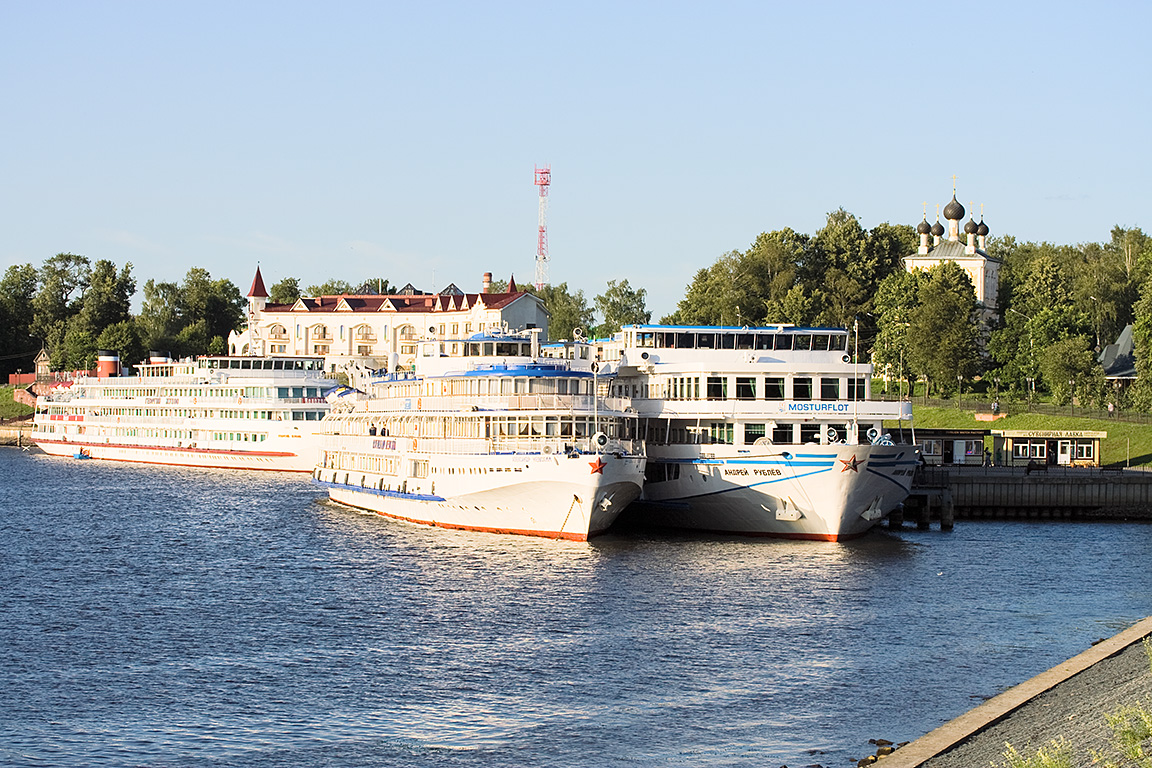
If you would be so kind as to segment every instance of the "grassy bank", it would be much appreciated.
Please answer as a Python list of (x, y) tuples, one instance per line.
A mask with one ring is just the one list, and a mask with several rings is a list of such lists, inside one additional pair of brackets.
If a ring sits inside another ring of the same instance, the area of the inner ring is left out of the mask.
[(8, 419), (33, 413), (34, 409), (21, 403), (15, 402), (13, 398), (14, 387), (10, 386), (0, 387), (0, 418)]
[[(1102, 431), (1108, 434), (1101, 442), (1102, 465), (1126, 466), (1130, 460), (1132, 466), (1152, 465), (1152, 428), (1146, 425), (1125, 422), (1118, 419), (1097, 419), (1029, 413), (1012, 414), (994, 422), (976, 421), (975, 412), (951, 408), (918, 407), (913, 405), (914, 424), (918, 428), (957, 428), (1003, 430), (1045, 430)], [(987, 447), (991, 448), (991, 435), (986, 440)]]

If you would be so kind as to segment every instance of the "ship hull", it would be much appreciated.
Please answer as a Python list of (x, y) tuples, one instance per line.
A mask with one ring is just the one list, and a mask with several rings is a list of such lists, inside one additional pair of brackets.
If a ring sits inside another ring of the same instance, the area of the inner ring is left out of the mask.
[(451, 475), (443, 463), (433, 470), (440, 479), (433, 482), (403, 481), (403, 486), (394, 486), (395, 479), (370, 473), (316, 468), (314, 480), (326, 488), (332, 501), (392, 518), (437, 527), (583, 541), (608, 529), (622, 510), (641, 495), (644, 459), (639, 457), (604, 455), (557, 456), (541, 454), (524, 456), (456, 457)]
[[(156, 445), (130, 445), (77, 441), (59, 441), (36, 439), (35, 444), (47, 454), (60, 457), (94, 459), (112, 461), (202, 468), (299, 472), (311, 472), (316, 462), (317, 450), (314, 446), (306, 450), (294, 451), (263, 448), (258, 451), (235, 451)], [(313, 444), (316, 438), (309, 436), (306, 440)]]
[(651, 457), (649, 478), (641, 504), (634, 507), (629, 517), (648, 525), (735, 534), (832, 541), (850, 539), (864, 534), (877, 522), (903, 502), (909, 491), (918, 458), (914, 446), (830, 445), (770, 446), (770, 451), (724, 456), (711, 455), (694, 458)]

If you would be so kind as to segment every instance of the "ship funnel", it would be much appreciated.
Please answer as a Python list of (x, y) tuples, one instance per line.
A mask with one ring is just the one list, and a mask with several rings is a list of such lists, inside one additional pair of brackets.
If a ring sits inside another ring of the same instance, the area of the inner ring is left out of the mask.
[(102, 378), (115, 377), (120, 375), (120, 360), (117, 352), (105, 350), (99, 350), (97, 353), (97, 374), (98, 378)]

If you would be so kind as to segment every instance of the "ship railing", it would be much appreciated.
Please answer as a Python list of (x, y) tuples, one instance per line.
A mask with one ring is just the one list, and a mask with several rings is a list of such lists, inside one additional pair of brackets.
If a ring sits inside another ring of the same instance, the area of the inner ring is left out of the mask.
[(466, 412), (482, 410), (507, 411), (557, 410), (590, 413), (598, 410), (607, 414), (625, 412), (631, 405), (631, 399), (622, 397), (596, 397), (592, 395), (573, 395), (534, 393), (506, 395), (415, 395), (403, 397), (386, 397), (372, 398), (373, 411), (445, 411)]
[(524, 454), (563, 455), (570, 454), (621, 453), (631, 455), (643, 454), (644, 442), (638, 439), (608, 438), (604, 445), (598, 445), (593, 436), (566, 437), (562, 436), (501, 436), (493, 438), (476, 438), (358, 435), (354, 436), (326, 434), (321, 439), (326, 450), (346, 452), (410, 452), (447, 455)]

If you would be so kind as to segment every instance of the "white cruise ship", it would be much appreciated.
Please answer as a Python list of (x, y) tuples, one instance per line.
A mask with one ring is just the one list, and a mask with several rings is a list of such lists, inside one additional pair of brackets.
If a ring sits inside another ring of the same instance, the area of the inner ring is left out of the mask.
[(566, 344), (539, 348), (535, 331), (523, 335), (483, 334), (460, 340), (421, 340), (413, 372), (381, 375), (370, 381), (364, 399), (340, 398), (322, 425), (325, 449), (314, 476), (335, 502), (403, 520), (448, 528), (583, 540), (607, 530), (620, 512), (642, 492), (644, 465), (642, 444), (635, 439), (637, 422), (625, 398), (602, 398), (596, 394), (599, 378), (588, 344)]
[(317, 429), (330, 408), (325, 396), (336, 382), (325, 378), (323, 357), (283, 357), (209, 356), (179, 362), (156, 356), (135, 368), (135, 375), (122, 376), (117, 358), (101, 352), (97, 377), (81, 377), (38, 398), (32, 439), (44, 452), (58, 456), (214, 468), (311, 472), (319, 456)]
[[(805, 328), (788, 325), (754, 328), (635, 325), (625, 327), (602, 351), (617, 375), (612, 385), (615, 395), (629, 398), (640, 419), (640, 437), (646, 441), (648, 459), (643, 504), (630, 513), (646, 523), (711, 531), (833, 541), (860, 535), (907, 498), (919, 455), (902, 426), (911, 427), (911, 403), (870, 400), (871, 365), (857, 363), (849, 350), (849, 333), (841, 329)], [(885, 433), (883, 421), (900, 421), (902, 428), (893, 436)]]

